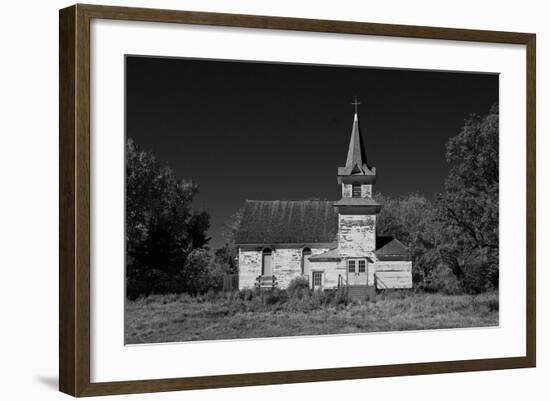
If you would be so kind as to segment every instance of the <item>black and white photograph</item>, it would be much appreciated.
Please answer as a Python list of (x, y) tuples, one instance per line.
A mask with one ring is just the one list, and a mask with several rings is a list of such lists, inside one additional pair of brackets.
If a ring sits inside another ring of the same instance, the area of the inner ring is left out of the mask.
[(499, 74), (464, 71), (389, 69), (375, 67), (280, 63), (126, 55), (125, 64), (125, 344), (139, 344), (422, 330), (477, 328), (499, 326)]
[(549, 255), (544, 244), (550, 240), (550, 135), (550, 78), (550, 26), (544, 2), (397, 0), (384, 1), (106, 0), (89, 3), (32, 0), (3, 3), (1, 97), (2, 245), (2, 381), (0, 400), (58, 401), (91, 396), (102, 400), (208, 401), (375, 400), (428, 401), (547, 401), (550, 348), (544, 345), (550, 328)]

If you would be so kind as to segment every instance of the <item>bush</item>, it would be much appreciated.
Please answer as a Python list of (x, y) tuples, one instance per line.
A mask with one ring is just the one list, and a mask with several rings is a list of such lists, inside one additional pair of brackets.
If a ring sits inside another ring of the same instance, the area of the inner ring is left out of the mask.
[(216, 302), (219, 298), (219, 296), (217, 292), (212, 289), (209, 289), (204, 295), (204, 300), (210, 302)]
[(239, 298), (244, 301), (249, 301), (253, 299), (256, 295), (257, 292), (255, 290), (249, 289), (243, 289), (236, 293), (237, 295), (238, 293)]
[(286, 290), (288, 294), (291, 298), (297, 297), (300, 298), (307, 293), (309, 294), (309, 280), (305, 277), (300, 276), (291, 280)]
[(451, 295), (455, 295), (463, 293), (463, 290), (461, 284), (451, 270), (451, 269), (444, 265), (438, 265), (431, 273), (429, 279), (429, 284), (426, 285), (426, 290), (429, 292), (440, 292), (444, 294)]
[(282, 290), (277, 289), (273, 289), (265, 294), (263, 299), (266, 306), (267, 305), (272, 305), (285, 303), (288, 299), (288, 296), (286, 292)]

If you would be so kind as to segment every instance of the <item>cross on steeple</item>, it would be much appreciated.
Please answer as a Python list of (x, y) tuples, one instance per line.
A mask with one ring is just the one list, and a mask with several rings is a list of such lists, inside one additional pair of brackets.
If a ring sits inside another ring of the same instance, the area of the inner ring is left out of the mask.
[(357, 96), (355, 96), (355, 98), (354, 102), (353, 102), (350, 104), (354, 105), (355, 109), (355, 114), (357, 114), (357, 106), (361, 104), (361, 103), (357, 101)]

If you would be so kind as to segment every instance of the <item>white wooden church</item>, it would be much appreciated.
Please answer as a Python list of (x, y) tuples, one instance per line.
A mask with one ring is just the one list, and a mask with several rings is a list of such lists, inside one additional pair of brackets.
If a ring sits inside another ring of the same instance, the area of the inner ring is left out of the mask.
[(236, 236), (239, 270), (239, 289), (275, 285), (280, 288), (286, 288), (291, 280), (300, 276), (307, 277), (312, 289), (331, 289), (346, 286), (367, 294), (376, 289), (412, 288), (412, 264), (408, 250), (402, 243), (392, 237), (376, 235), (376, 220), (382, 206), (372, 198), (372, 187), (376, 181), (376, 168), (368, 165), (358, 117), (355, 111), (348, 153), (345, 166), (337, 169), (337, 181), (341, 191), (341, 198), (337, 201), (268, 201), (246, 200), (242, 220)]

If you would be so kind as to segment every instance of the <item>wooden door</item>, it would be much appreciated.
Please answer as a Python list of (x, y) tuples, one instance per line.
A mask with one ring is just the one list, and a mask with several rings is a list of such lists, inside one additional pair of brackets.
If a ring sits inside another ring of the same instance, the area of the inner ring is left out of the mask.
[(348, 276), (347, 280), (349, 285), (367, 285), (367, 263), (366, 259), (348, 259)]

